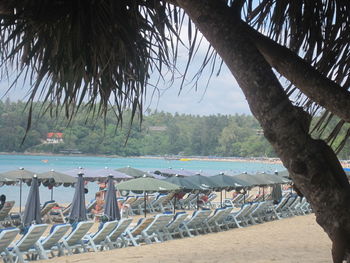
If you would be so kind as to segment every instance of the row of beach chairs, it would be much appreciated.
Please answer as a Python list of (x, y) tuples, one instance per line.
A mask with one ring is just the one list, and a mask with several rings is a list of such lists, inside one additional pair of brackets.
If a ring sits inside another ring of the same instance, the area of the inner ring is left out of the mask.
[(25, 260), (46, 259), (51, 257), (93, 251), (107, 250), (129, 246), (138, 246), (143, 243), (148, 244), (170, 240), (177, 238), (192, 237), (196, 235), (222, 231), (237, 227), (244, 227), (290, 216), (303, 215), (312, 212), (308, 203), (304, 198), (296, 196), (285, 196), (279, 204), (275, 205), (270, 201), (243, 204), (239, 209), (231, 206), (212, 210), (207, 209), (194, 211), (191, 216), (184, 211), (175, 214), (167, 213), (158, 214), (152, 217), (141, 218), (136, 225), (131, 227), (132, 218), (124, 218), (118, 221), (106, 222), (96, 233), (88, 233), (94, 221), (79, 222), (72, 227), (70, 224), (59, 224), (52, 226), (48, 235), (43, 237), (44, 232), (50, 226), (46, 224), (31, 225), (26, 234), (17, 241), (13, 242), (19, 233), (19, 229), (11, 228), (0, 230), (0, 252), (4, 262), (24, 262)]

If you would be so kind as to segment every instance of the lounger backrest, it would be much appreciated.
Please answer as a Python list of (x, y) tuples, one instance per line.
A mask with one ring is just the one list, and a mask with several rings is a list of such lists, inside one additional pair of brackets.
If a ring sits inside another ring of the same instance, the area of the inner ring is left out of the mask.
[(247, 214), (248, 214), (252, 206), (252, 204), (244, 204), (241, 209), (238, 213), (237, 216), (242, 217), (243, 217)]
[(132, 205), (137, 199), (137, 197), (128, 197), (124, 203), (122, 204), (125, 205)]
[(50, 203), (46, 203), (42, 208), (41, 211), (41, 215), (42, 217), (49, 213), (52, 209), (52, 208), (57, 206), (59, 205), (55, 202), (48, 202)]
[(9, 201), (5, 202), (3, 207), (0, 211), (0, 221), (2, 221), (6, 218), (13, 207), (15, 203), (15, 201)]
[(139, 205), (143, 204), (145, 199), (144, 196), (139, 196), (134, 202), (130, 204), (130, 206), (135, 207), (139, 206)]
[(171, 220), (173, 216), (172, 214), (159, 214), (154, 217), (154, 221), (143, 231), (145, 231), (149, 234), (151, 234), (158, 230), (160, 230), (164, 228)]
[(125, 218), (120, 220), (116, 228), (110, 233), (108, 237), (113, 241), (117, 239), (121, 234), (125, 232), (129, 225), (131, 224), (132, 220), (131, 218)]
[(167, 194), (162, 203), (162, 204), (166, 204), (167, 203), (171, 200), (172, 200), (175, 194), (175, 192), (171, 192)]
[(203, 210), (199, 211), (196, 211), (191, 218), (187, 223), (187, 226), (193, 227), (191, 226), (196, 226), (203, 223), (206, 218), (210, 215), (211, 211), (212, 210)]
[(0, 252), (5, 251), (7, 248), (15, 238), (19, 232), (19, 229), (15, 228), (11, 228), (7, 229), (3, 229), (0, 234)]
[(104, 223), (103, 227), (97, 232), (96, 232), (92, 238), (95, 244), (98, 244), (105, 240), (106, 238), (112, 231), (117, 225), (118, 223), (118, 221), (112, 221)]
[(53, 225), (51, 229), (51, 233), (46, 237), (42, 240), (40, 240), (40, 242), (44, 249), (48, 250), (49, 249), (50, 249), (60, 241), (61, 239), (67, 232), (71, 227), (70, 224), (55, 224), (57, 225)]
[(157, 206), (158, 205), (163, 204), (163, 202), (167, 199), (167, 195), (159, 195), (152, 203), (153, 206)]
[(91, 212), (91, 210), (95, 207), (97, 200), (96, 199), (92, 201), (87, 205), (86, 210), (87, 213)]
[(64, 238), (67, 243), (69, 246), (74, 245), (81, 241), (82, 239), (90, 229), (94, 223), (93, 221), (81, 221), (83, 222), (79, 222), (76, 227), (69, 235)]
[(16, 243), (16, 247), (21, 251), (26, 251), (34, 246), (34, 245), (40, 238), (49, 225), (45, 224), (38, 224), (36, 225), (31, 225), (29, 228), (27, 233)]
[(131, 232), (133, 236), (140, 235), (142, 231), (150, 225), (154, 220), (153, 216), (148, 218), (143, 218), (143, 220), (139, 221), (139, 222), (131, 231)]
[(221, 219), (225, 214), (225, 209), (223, 208), (217, 208), (211, 216), (207, 218), (207, 221), (209, 224)]
[(188, 214), (184, 212), (180, 212), (182, 213), (177, 213), (172, 221), (168, 223), (168, 225), (166, 226), (169, 231), (171, 231), (179, 227), (185, 220), (188, 216)]

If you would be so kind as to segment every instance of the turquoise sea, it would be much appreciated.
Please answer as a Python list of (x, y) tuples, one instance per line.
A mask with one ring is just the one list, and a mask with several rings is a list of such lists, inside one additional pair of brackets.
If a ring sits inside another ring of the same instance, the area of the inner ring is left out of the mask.
[[(80, 167), (87, 169), (101, 169), (105, 167), (112, 168), (119, 168), (129, 166), (146, 171), (153, 171), (157, 169), (172, 168), (182, 169), (197, 171), (203, 171), (212, 174), (226, 171), (234, 174), (238, 174), (244, 172), (252, 173), (281, 171), (285, 169), (281, 164), (272, 164), (252, 162), (205, 161), (185, 161), (147, 158), (117, 158), (99, 157), (65, 156), (6, 155), (0, 155), (0, 173), (3, 172), (17, 169), (21, 167), (36, 173), (48, 171), (52, 169), (62, 172)], [(74, 188), (68, 187), (69, 188), (61, 187), (54, 188), (54, 199), (60, 203), (66, 203), (72, 200), (74, 192)], [(4, 186), (0, 187), (0, 194), (5, 194), (8, 200), (15, 200), (17, 205), (19, 204), (19, 185), (13, 186)], [(40, 198), (42, 203), (50, 199), (51, 191), (44, 187), (40, 187)], [(87, 186), (90, 192), (86, 195), (88, 200), (92, 199), (97, 189), (97, 183), (89, 183)], [(26, 184), (23, 188), (23, 195), (22, 206), (24, 206), (29, 188)]]

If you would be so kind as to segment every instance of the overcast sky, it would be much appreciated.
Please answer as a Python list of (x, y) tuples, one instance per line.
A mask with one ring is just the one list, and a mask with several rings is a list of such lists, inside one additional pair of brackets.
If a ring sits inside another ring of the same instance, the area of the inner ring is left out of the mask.
[[(145, 110), (148, 106), (153, 110), (163, 111), (172, 113), (204, 115), (219, 114), (251, 114), (248, 105), (244, 96), (233, 77), (225, 65), (224, 65), (219, 76), (213, 75), (209, 83), (208, 87), (206, 87), (208, 78), (210, 74), (209, 66), (198, 82), (197, 90), (191, 85), (185, 85), (179, 95), (180, 78), (175, 81), (170, 88), (167, 82), (157, 84), (158, 91), (152, 96), (152, 88), (148, 89)], [(0, 84), (0, 98), (5, 99), (8, 97), (12, 100), (27, 100), (28, 88), (19, 85), (15, 88), (5, 95), (9, 85), (7, 81), (2, 81)], [(197, 72), (206, 53), (209, 44), (204, 40), (198, 50), (195, 60), (191, 63), (189, 73), (186, 79), (191, 79), (193, 75)], [(188, 56), (188, 51), (183, 48), (179, 51), (178, 66), (179, 70), (183, 72), (184, 66), (186, 64)], [(186, 40), (188, 31), (184, 30), (181, 33), (181, 38)], [(152, 77), (150, 82), (155, 83), (155, 77)]]

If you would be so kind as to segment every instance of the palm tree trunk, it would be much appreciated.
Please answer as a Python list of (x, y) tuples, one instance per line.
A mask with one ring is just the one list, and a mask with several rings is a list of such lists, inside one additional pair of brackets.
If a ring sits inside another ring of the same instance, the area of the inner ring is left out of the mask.
[(311, 204), (316, 215), (317, 221), (333, 241), (333, 262), (342, 262), (346, 252), (350, 252), (350, 187), (343, 170), (334, 152), (324, 141), (312, 139), (309, 134), (310, 116), (300, 108), (292, 105), (271, 68), (244, 30), (243, 23), (224, 2), (209, 0), (177, 0), (178, 5), (183, 8), (202, 33), (220, 55), (236, 79), (246, 97), (252, 112), (262, 126), (265, 136), (273, 146), (285, 166), (289, 170), (296, 185)]

